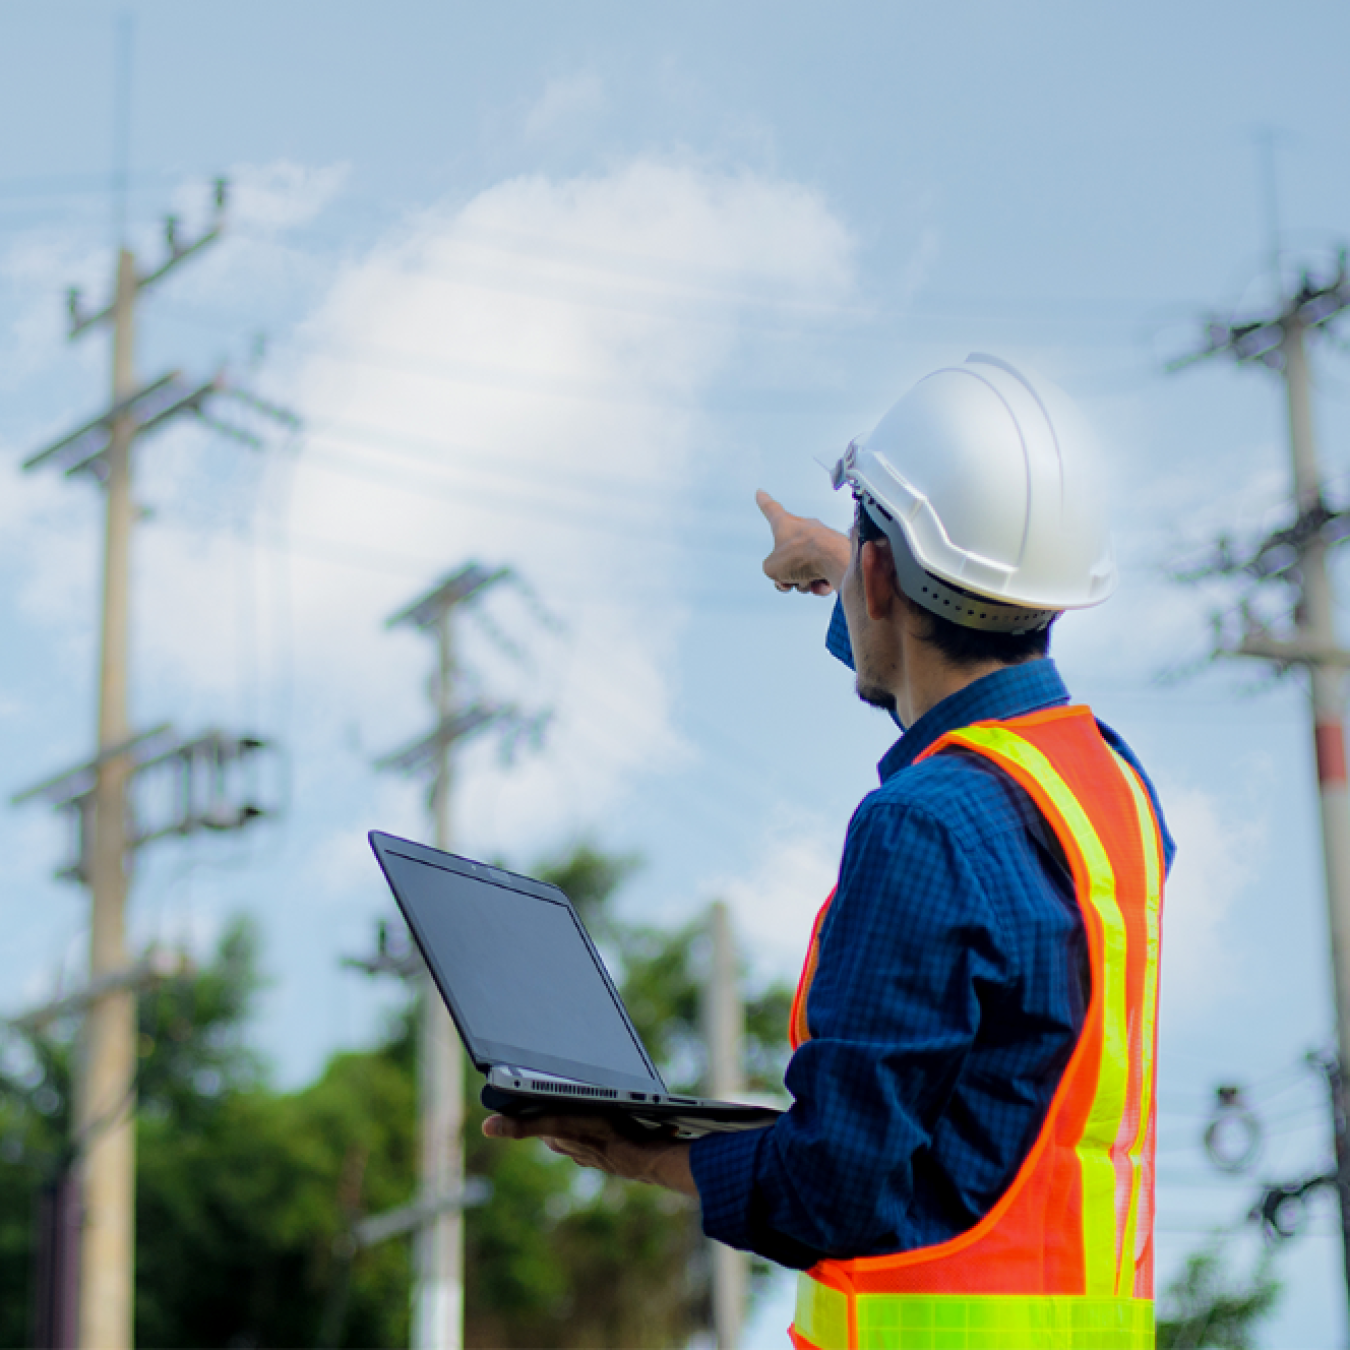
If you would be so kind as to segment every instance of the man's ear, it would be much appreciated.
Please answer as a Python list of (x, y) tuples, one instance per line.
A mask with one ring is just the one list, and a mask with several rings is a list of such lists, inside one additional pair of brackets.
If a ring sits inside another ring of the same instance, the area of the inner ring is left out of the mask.
[(868, 617), (874, 621), (889, 619), (899, 599), (894, 561), (890, 548), (873, 540), (860, 545), (859, 565)]

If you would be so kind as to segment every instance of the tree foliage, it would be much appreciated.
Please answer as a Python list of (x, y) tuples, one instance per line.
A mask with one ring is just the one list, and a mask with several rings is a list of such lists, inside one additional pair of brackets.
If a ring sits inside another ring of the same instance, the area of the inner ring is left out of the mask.
[[(354, 1221), (410, 1201), (416, 1187), (415, 1007), (404, 1008), (373, 1050), (336, 1054), (316, 1081), (295, 1093), (274, 1091), (245, 1038), (259, 982), (257, 934), (242, 919), (229, 927), (209, 964), (163, 983), (140, 1000), (136, 1337), (141, 1346), (406, 1346), (409, 1329), (410, 1242), (401, 1238), (355, 1252), (349, 1238)], [(492, 1200), (466, 1217), (466, 1334), (470, 1346), (656, 1346), (684, 1342), (707, 1318), (706, 1262), (695, 1209), (679, 1196), (583, 1172), (538, 1144), (510, 1144), (482, 1138), (477, 1074), (468, 1075), (467, 1171), (491, 1182)], [(537, 873), (564, 886), (612, 962), (635, 1021), (673, 1087), (692, 1090), (704, 1073), (698, 990), (704, 953), (698, 925), (674, 932), (624, 923), (610, 902), (635, 863), (583, 845)], [(57, 1027), (14, 1048), (0, 1069), (0, 1346), (29, 1345), (36, 1201), (41, 1187), (68, 1159), (71, 1027)], [(758, 1086), (781, 1085), (789, 991), (774, 987), (748, 1005), (747, 1048)]]
[(1192, 1254), (1176, 1279), (1169, 1285), (1160, 1302), (1157, 1336), (1158, 1350), (1198, 1350), (1202, 1347), (1214, 1347), (1218, 1350), (1251, 1350), (1256, 1329), (1273, 1311), (1281, 1292), (1281, 1285), (1271, 1272), (1268, 1252), (1247, 1279), (1234, 1279), (1226, 1267), (1219, 1248), (1211, 1247)]

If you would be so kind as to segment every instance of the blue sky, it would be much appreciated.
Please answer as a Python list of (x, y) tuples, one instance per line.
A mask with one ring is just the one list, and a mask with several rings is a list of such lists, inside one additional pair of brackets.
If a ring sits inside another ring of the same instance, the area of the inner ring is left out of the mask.
[[(516, 565), (531, 590), (500, 590), (464, 628), (465, 660), (480, 689), (556, 715), (545, 752), (506, 769), (486, 742), (464, 754), (456, 811), (461, 847), (528, 864), (583, 835), (646, 858), (624, 901), (635, 916), (679, 919), (726, 895), (759, 978), (791, 971), (855, 805), (890, 737), (822, 648), (827, 605), (774, 593), (758, 572), (767, 537), (751, 498), (764, 485), (795, 510), (845, 520), (813, 457), (833, 454), (927, 369), (980, 348), (1036, 363), (1078, 396), (1105, 442), (1124, 584), (1110, 605), (1062, 624), (1057, 651), (1072, 688), (1132, 741), (1160, 784), (1182, 849), (1169, 902), (1164, 977), (1159, 1236), (1164, 1272), (1249, 1205), (1254, 1182), (1214, 1174), (1195, 1144), (1217, 1081), (1248, 1081), (1271, 1131), (1260, 1175), (1278, 1179), (1320, 1167), (1328, 1146), (1317, 1084), (1298, 1062), (1332, 1028), (1315, 799), (1302, 691), (1290, 680), (1266, 690), (1259, 669), (1205, 668), (1179, 684), (1156, 675), (1205, 654), (1209, 610), (1233, 599), (1175, 588), (1164, 572), (1224, 527), (1255, 537), (1289, 511), (1280, 388), (1264, 373), (1215, 364), (1167, 377), (1161, 362), (1193, 341), (1199, 316), (1257, 302), (1269, 252), (1255, 129), (1277, 128), (1280, 226), (1290, 256), (1320, 257), (1350, 223), (1344, 9), (1330, 4), (944, 5), (445, 6), (8, 4), (0, 17), (0, 478), (0, 760), (13, 789), (81, 760), (92, 742), (98, 502), (88, 485), (18, 473), (23, 455), (99, 407), (107, 384), (105, 340), (63, 341), (62, 295), (73, 281), (100, 297), (110, 282), (113, 52), (116, 15), (135, 16), (130, 242), (149, 262), (166, 210), (199, 228), (217, 172), (235, 184), (230, 236), (145, 299), (138, 355), (141, 374), (218, 369), (305, 416), (306, 434), (258, 455), (187, 425), (141, 447), (137, 491), (151, 513), (136, 541), (135, 721), (256, 728), (287, 747), (290, 807), (284, 819), (237, 838), (164, 845), (141, 858), (130, 920), (136, 937), (204, 943), (241, 907), (262, 921), (271, 983), (255, 1033), (282, 1083), (303, 1082), (335, 1047), (370, 1040), (394, 995), (339, 969), (386, 907), (363, 831), (422, 831), (419, 788), (372, 772), (370, 759), (423, 727), (430, 652), (414, 634), (384, 632), (384, 617), (467, 557)], [(79, 974), (86, 899), (48, 876), (64, 844), (59, 822), (33, 807), (0, 816), (5, 1008), (16, 1010)], [(1291, 1287), (1268, 1345), (1340, 1346), (1346, 1322), (1331, 1215), (1321, 1211), (1279, 1264)], [(1344, 493), (1350, 363), (1327, 346), (1317, 354), (1317, 413), (1326, 473)]]

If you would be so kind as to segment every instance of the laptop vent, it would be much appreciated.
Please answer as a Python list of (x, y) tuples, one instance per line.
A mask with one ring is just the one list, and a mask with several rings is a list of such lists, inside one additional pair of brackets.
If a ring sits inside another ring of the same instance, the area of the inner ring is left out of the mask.
[(583, 1085), (562, 1085), (536, 1080), (530, 1080), (530, 1086), (536, 1090), (558, 1094), (609, 1099), (617, 1099), (619, 1094), (615, 1090)]

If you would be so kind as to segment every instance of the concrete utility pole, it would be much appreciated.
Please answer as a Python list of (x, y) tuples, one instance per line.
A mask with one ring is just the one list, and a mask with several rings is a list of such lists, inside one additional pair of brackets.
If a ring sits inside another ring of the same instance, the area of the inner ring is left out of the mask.
[(1336, 1186), (1340, 1202), (1347, 1290), (1350, 1297), (1350, 1150), (1344, 1080), (1350, 1057), (1350, 806), (1343, 725), (1344, 679), (1350, 652), (1338, 646), (1334, 619), (1335, 603), (1328, 563), (1329, 548), (1350, 536), (1350, 512), (1329, 510), (1323, 494), (1314, 432), (1307, 337), (1350, 306), (1350, 282), (1343, 250), (1334, 277), (1320, 284), (1306, 274), (1276, 315), (1233, 324), (1211, 321), (1206, 349), (1173, 364), (1173, 369), (1214, 354), (1231, 354), (1241, 362), (1259, 361), (1284, 375), (1297, 516), (1292, 525), (1260, 542), (1249, 554), (1238, 556), (1228, 542), (1221, 542), (1213, 560), (1182, 579), (1243, 575), (1259, 583), (1282, 581), (1294, 589), (1292, 633), (1274, 634), (1244, 603), (1240, 633), (1219, 636), (1216, 654), (1270, 661), (1283, 670), (1304, 666), (1308, 672), (1312, 728), (1319, 793), (1340, 1071), (1327, 1075), (1335, 1099)]
[[(714, 1099), (736, 1101), (744, 1094), (744, 1010), (739, 991), (739, 974), (736, 946), (728, 908), (720, 899), (711, 905), (707, 922), (711, 956), (704, 991), (703, 1016), (708, 1055), (708, 1095)], [(717, 1242), (711, 1243), (713, 1319), (717, 1350), (739, 1350), (747, 1298), (749, 1269), (747, 1254)]]
[[(74, 1278), (81, 1227), (81, 1208), (76, 1175), (71, 1164), (71, 1151), (68, 1146), (54, 1171), (44, 1185), (39, 1208), (40, 1216), (35, 1270), (34, 1345), (49, 1350), (67, 1350), (77, 1344), (79, 1320), (79, 1284)], [(192, 968), (183, 954), (155, 948), (135, 964), (95, 980), (82, 989), (61, 996), (10, 1021), (11, 1027), (30, 1036), (60, 1018), (87, 1013), (90, 1007), (112, 991), (139, 991), (188, 972)]]
[[(106, 513), (98, 703), (98, 750), (91, 762), (15, 798), (45, 797), (77, 815), (79, 855), (65, 873), (88, 883), (91, 893), (90, 985), (103, 991), (90, 1001), (84, 1022), (73, 1102), (75, 1158), (82, 1211), (79, 1251), (78, 1344), (91, 1350), (120, 1350), (133, 1340), (136, 1014), (135, 991), (119, 978), (127, 966), (124, 935), (131, 855), (136, 846), (159, 833), (138, 834), (133, 824), (129, 786), (149, 736), (132, 736), (129, 719), (130, 553), (134, 513), (131, 452), (134, 441), (186, 412), (250, 444), (261, 444), (249, 431), (212, 420), (207, 401), (232, 393), (219, 378), (192, 389), (174, 371), (142, 387), (135, 374), (135, 311), (138, 294), (220, 236), (226, 195), (224, 180), (216, 182), (214, 223), (190, 245), (180, 240), (176, 218), (166, 220), (167, 260), (153, 272), (139, 274), (131, 251), (119, 249), (113, 299), (100, 313), (84, 314), (77, 290), (68, 295), (71, 339), (106, 322), (112, 328), (112, 398), (107, 411), (28, 459), (25, 469), (54, 464), (70, 475), (87, 474), (106, 487)], [(182, 822), (172, 832), (185, 833), (199, 825), (233, 829), (265, 812), (251, 803), (230, 820)], [(290, 414), (237, 394), (266, 415), (294, 423)], [(195, 744), (170, 748), (157, 762), (194, 754)], [(253, 738), (232, 743), (238, 755), (265, 744)]]
[[(423, 963), (415, 964), (419, 1005), (419, 1219), (416, 1230), (412, 1344), (415, 1350), (459, 1350), (463, 1342), (463, 1206), (468, 1197), (463, 1176), (464, 1064), (460, 1043), (446, 1007)], [(538, 719), (525, 719), (515, 708), (482, 703), (460, 704), (453, 620), (461, 608), (512, 575), (506, 568), (488, 571), (470, 562), (389, 619), (388, 627), (409, 624), (435, 638), (437, 659), (432, 686), (435, 726), (429, 734), (376, 762), (376, 767), (431, 775), (429, 801), (435, 847), (448, 850), (452, 847), (453, 753), (460, 741), (492, 726), (512, 736), (540, 728)], [(391, 968), (377, 961), (358, 963), (371, 970)]]
[[(93, 1002), (86, 1015), (80, 1081), (74, 1104), (75, 1135), (84, 1142), (82, 1169), (84, 1216), (79, 1307), (80, 1346), (92, 1347), (130, 1346), (133, 1342), (135, 1137), (133, 1106), (136, 1053), (136, 1000), (130, 989), (115, 989)], [(111, 416), (107, 461), (103, 602), (98, 699), (98, 750), (102, 752), (128, 739), (129, 549), (133, 514), (130, 452), (136, 424), (129, 408)], [(94, 799), (94, 833), (89, 882), (92, 897), (90, 975), (95, 981), (125, 967), (127, 759), (120, 756), (108, 759), (97, 771)], [(112, 407), (121, 409), (134, 393), (134, 324), (137, 281), (132, 253), (120, 249), (112, 317)]]

